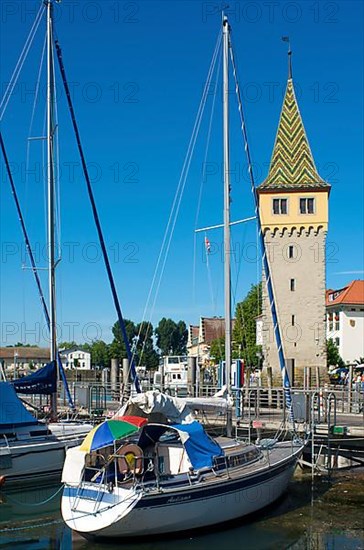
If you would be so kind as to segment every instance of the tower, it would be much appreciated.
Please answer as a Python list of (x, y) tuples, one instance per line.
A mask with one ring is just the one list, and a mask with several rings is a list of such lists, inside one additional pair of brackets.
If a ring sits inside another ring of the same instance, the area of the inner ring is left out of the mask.
[[(292, 382), (298, 382), (302, 379), (304, 367), (318, 367), (322, 372), (326, 372), (325, 300), (326, 281), (325, 268), (325, 242), (328, 225), (328, 200), (331, 186), (318, 175), (295, 95), (291, 66), (291, 51), (288, 51), (289, 67), (287, 84), (268, 175), (258, 188), (260, 218), (268, 257), (286, 363)], [(269, 303), (263, 273), (263, 346), (264, 366), (272, 367), (274, 379), (281, 381), (281, 377)]]

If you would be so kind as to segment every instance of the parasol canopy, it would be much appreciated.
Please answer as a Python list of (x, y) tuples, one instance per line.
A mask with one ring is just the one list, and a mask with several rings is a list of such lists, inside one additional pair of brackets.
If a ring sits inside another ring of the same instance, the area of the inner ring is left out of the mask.
[(88, 434), (81, 445), (80, 450), (88, 452), (94, 451), (111, 444), (118, 440), (137, 432), (141, 426), (147, 422), (147, 420), (136, 417), (135, 418), (129, 417), (128, 420), (107, 420), (92, 429)]

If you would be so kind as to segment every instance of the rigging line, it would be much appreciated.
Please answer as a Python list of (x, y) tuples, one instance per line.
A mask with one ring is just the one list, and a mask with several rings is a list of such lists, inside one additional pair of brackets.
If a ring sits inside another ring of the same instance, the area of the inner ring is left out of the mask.
[[(174, 216), (176, 216), (175, 211), (178, 211), (178, 205), (180, 201), (181, 188), (183, 192), (183, 182), (186, 178), (185, 174), (188, 172), (188, 168), (191, 156), (203, 113), (206, 100), (208, 87), (216, 60), (217, 53), (221, 42), (221, 33), (219, 33), (218, 39), (208, 73), (206, 82), (201, 99), (188, 147), (181, 172), (177, 188), (171, 210), (161, 248), (160, 254), (158, 258), (155, 274), (152, 285), (157, 277), (158, 269), (162, 260), (163, 253), (165, 248), (168, 248), (168, 244), (166, 245), (168, 234)], [(149, 300), (153, 289), (151, 286), (150, 294), (148, 297)]]
[(42, 20), (43, 12), (46, 4), (42, 3), (34, 21), (25, 43), (14, 70), (4, 94), (4, 95), (0, 103), (0, 122), (1, 122), (5, 113), (8, 104), (16, 84), (21, 72), (22, 68), (34, 39), (35, 35), (37, 31), (41, 20)]
[[(222, 55), (221, 48), (219, 48), (219, 54), (218, 63), (216, 71), (216, 78), (211, 109), (211, 110), (205, 150), (203, 162), (203, 168), (198, 200), (196, 211), (195, 220), (195, 229), (197, 228), (201, 205), (203, 189), (206, 177), (206, 171), (207, 159), (210, 143), (212, 129), (213, 115), (215, 111), (215, 106), (217, 94), (217, 88), (220, 78), (220, 73), (221, 59)], [(194, 242), (194, 252), (193, 275), (193, 301), (195, 301), (196, 268), (197, 250), (197, 242), (195, 237)], [(195, 235), (196, 238), (196, 232)]]
[[(30, 137), (32, 132), (35, 114), (36, 106), (38, 99), (39, 92), (40, 86), (41, 74), (43, 66), (46, 45), (47, 37), (45, 36), (43, 47), (41, 55), (40, 63), (38, 71), (33, 105), (29, 127), (28, 133), (28, 137)], [(28, 204), (29, 178), (28, 180), (29, 173), (30, 155), (30, 148), (31, 142), (28, 138), (27, 142), (26, 153), (26, 161), (25, 184), (25, 217), (28, 218), (28, 212), (27, 208)]]
[[(213, 307), (213, 311), (215, 315), (215, 313), (217, 308), (216, 306), (216, 302), (214, 294), (210, 265), (209, 258), (209, 252), (207, 248), (205, 246), (206, 262), (207, 271), (209, 287), (211, 302)], [(206, 235), (205, 239), (206, 237), (207, 239), (207, 233)]]
[[(48, 329), (50, 329), (50, 319), (48, 310), (41, 284), (35, 260), (28, 235), (21, 209), (20, 204), (14, 182), (1, 131), (0, 132), (0, 148), (1, 148), (12, 192), (18, 216), (26, 246), (26, 248), (31, 264), (32, 271), (34, 276), (40, 299)], [(69, 389), (66, 377), (64, 371), (60, 355), (57, 349), (57, 361), (62, 378), (69, 403), (72, 409), (74, 407), (73, 401)]]
[(244, 244), (246, 240), (247, 226), (243, 224), (242, 239), (242, 249), (239, 248), (238, 261), (239, 262), (235, 262), (238, 266), (236, 274), (236, 280), (235, 285), (233, 289), (233, 293), (234, 303), (236, 307), (237, 302), (236, 298), (237, 294), (238, 280), (239, 282), (240, 273), (243, 261), (243, 256)]
[[(41, 75), (43, 67), (45, 53), (47, 37), (45, 36), (39, 67), (37, 75), (36, 85), (33, 106), (32, 111), (29, 128), (28, 135), (28, 137), (31, 137), (36, 107), (36, 106), (38, 99), (40, 85)], [(28, 142), (29, 144), (29, 139)]]
[[(181, 173), (180, 184), (181, 182), (181, 191), (179, 196), (175, 214), (173, 219), (172, 226), (166, 247), (165, 256), (163, 262), (154, 300), (153, 305), (153, 311), (155, 306), (156, 301), (163, 275), (175, 227), (185, 186), (196, 142), (199, 131), (206, 102), (207, 95), (211, 78), (213, 67), (206, 82), (200, 106), (201, 107), (199, 119), (195, 122), (196, 129), (193, 138), (190, 143), (190, 150), (186, 157), (184, 165), (185, 171)], [(221, 33), (219, 33), (218, 45), (221, 39)], [(216, 61), (216, 54), (214, 57), (214, 65)]]
[[(61, 204), (60, 181), (60, 171), (59, 167), (60, 159), (59, 136), (58, 127), (58, 119), (57, 88), (54, 84), (53, 90), (54, 96), (53, 100), (54, 112), (54, 127), (53, 131), (54, 139), (55, 154), (54, 159), (55, 159), (54, 174), (56, 190), (56, 199), (55, 203), (56, 211), (56, 228), (57, 242), (58, 254), (57, 263), (61, 260), (62, 253), (61, 244)], [(54, 55), (52, 55), (52, 60), (53, 68), (52, 66), (53, 75), (55, 75), (55, 64)]]
[[(208, 73), (205, 85), (200, 102), (186, 154), (182, 168), (177, 188), (172, 205), (171, 210), (166, 227), (161, 247), (157, 261), (143, 314), (142, 322), (145, 320), (158, 275), (160, 269), (159, 279), (152, 304), (149, 319), (149, 323), (152, 317), (161, 282), (173, 232), (178, 214), (179, 208), (190, 163), (190, 158), (193, 152), (206, 101), (208, 89), (211, 78), (216, 62), (217, 55), (219, 50), (222, 37), (222, 34), (220, 30), (217, 40)], [(162, 263), (163, 253), (165, 255), (164, 260)], [(171, 236), (168, 238), (169, 231)]]
[(231, 40), (230, 36), (230, 54), (235, 82), (235, 87), (241, 124), (241, 130), (243, 135), (244, 147), (247, 159), (252, 193), (254, 198), (255, 212), (257, 219), (259, 231), (259, 239), (261, 248), (263, 252), (263, 257), (264, 269), (266, 276), (266, 282), (273, 322), (276, 343), (278, 350), (279, 360), (286, 400), (286, 404), (293, 427), (295, 428), (291, 392), (290, 382), (284, 356), (282, 339), (278, 322), (278, 316), (275, 304), (275, 295), (273, 287), (268, 259), (266, 252), (264, 238), (262, 231), (259, 209), (259, 205), (258, 198), (253, 171), (250, 150), (247, 135), (245, 120), (242, 103), (235, 59)]
[[(46, 140), (42, 140), (42, 165), (43, 187), (43, 209), (44, 223), (43, 228), (44, 226), (44, 243), (47, 243), (48, 239), (47, 227), (48, 223), (47, 212), (47, 173), (46, 169), (47, 165), (46, 156)], [(45, 103), (44, 108), (43, 133), (42, 135), (46, 135), (47, 119), (47, 107)]]
[(66, 96), (78, 150), (80, 157), (89, 198), (94, 219), (98, 236), (109, 281), (113, 298), (114, 304), (118, 317), (119, 325), (122, 332), (133, 380), (137, 393), (141, 392), (140, 386), (127, 334), (125, 324), (118, 297), (104, 238), (97, 210), (88, 170), (81, 142), (80, 134), (75, 116), (72, 100), (63, 62), (61, 49), (58, 40), (55, 44), (58, 61)]

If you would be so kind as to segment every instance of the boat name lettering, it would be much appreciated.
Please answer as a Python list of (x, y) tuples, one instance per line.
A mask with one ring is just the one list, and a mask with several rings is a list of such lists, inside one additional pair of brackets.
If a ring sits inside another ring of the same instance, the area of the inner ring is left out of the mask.
[(191, 495), (187, 495), (189, 496), (172, 497), (169, 498), (167, 502), (170, 503), (181, 502), (186, 501), (191, 499)]

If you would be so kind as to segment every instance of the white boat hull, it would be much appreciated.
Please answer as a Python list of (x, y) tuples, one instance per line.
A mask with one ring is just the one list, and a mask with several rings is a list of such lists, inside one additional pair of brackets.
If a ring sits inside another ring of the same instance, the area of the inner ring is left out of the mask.
[(89, 491), (90, 499), (84, 498), (75, 500), (77, 489), (69, 487), (65, 489), (62, 501), (62, 513), (65, 521), (69, 527), (88, 537), (130, 537), (156, 535), (201, 528), (229, 521), (247, 515), (272, 503), (285, 492), (296, 465), (297, 453), (275, 467), (266, 467), (253, 474), (248, 474), (240, 478), (230, 479), (226, 477), (210, 485), (185, 486), (179, 490), (165, 491), (161, 493), (143, 494), (139, 493), (130, 494), (128, 504), (116, 488), (113, 493), (103, 492), (98, 494), (98, 502), (96, 492), (90, 484)]
[(49, 437), (45, 437), (43, 441), (36, 438), (20, 440), (0, 447), (0, 479), (2, 478), (5, 489), (6, 488), (17, 486), (32, 485), (39, 483), (53, 483), (56, 479), (60, 479), (67, 450), (72, 447), (80, 445), (90, 429), (92, 425), (86, 425), (58, 424), (52, 431), (52, 425), (49, 426), (54, 436)]

